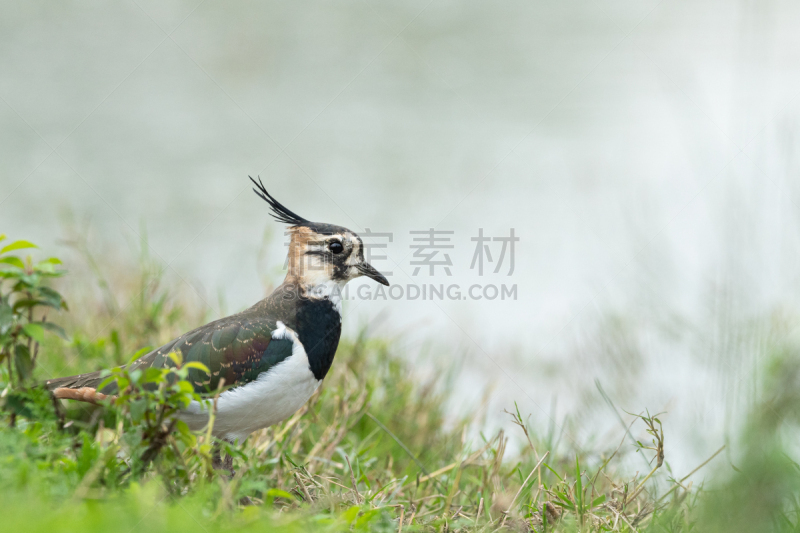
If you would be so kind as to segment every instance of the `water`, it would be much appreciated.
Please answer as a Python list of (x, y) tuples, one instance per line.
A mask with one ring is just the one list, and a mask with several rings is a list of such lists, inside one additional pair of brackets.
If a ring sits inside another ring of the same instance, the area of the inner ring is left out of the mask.
[[(551, 2), (259, 3), (233, 5), (207, 2), (72, 3), (4, 2), (0, 19), (0, 230), (68, 255), (59, 239), (65, 210), (90, 220), (91, 242), (111, 260), (132, 261), (138, 236), (146, 229), (153, 254), (168, 265), (171, 283), (191, 285), (199, 304), (230, 313), (260, 299), (267, 285), (279, 282), (284, 250), (279, 226), (268, 221), (264, 204), (249, 191), (246, 175), (260, 175), (275, 197), (306, 218), (394, 234), (381, 270), (393, 270), (393, 283), (492, 284), (517, 284), (518, 300), (348, 301), (346, 325), (351, 331), (377, 318), (374, 334), (393, 333), (423, 368), (433, 362), (460, 369), (458, 408), (475, 406), (488, 383), (496, 385), (487, 420), (498, 425), (514, 399), (539, 428), (548, 426), (556, 397), (555, 421), (575, 443), (619, 431), (618, 423), (596, 391), (597, 378), (621, 410), (669, 410), (665, 420), (673, 468), (685, 472), (724, 441), (757, 391), (758, 366), (773, 345), (793, 333), (797, 312), (800, 204), (797, 151), (800, 72), (796, 68), (798, 6), (787, 2)], [(452, 229), (452, 275), (412, 276), (410, 230)], [(470, 268), (478, 227), (490, 236), (518, 234), (514, 274), (478, 274)], [(72, 271), (87, 268), (73, 260)]]

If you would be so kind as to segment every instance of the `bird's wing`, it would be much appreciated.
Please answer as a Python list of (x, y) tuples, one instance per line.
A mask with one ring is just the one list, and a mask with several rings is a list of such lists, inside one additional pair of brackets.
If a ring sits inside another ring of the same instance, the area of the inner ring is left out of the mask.
[[(291, 356), (294, 342), (291, 335), (284, 335), (279, 338), (272, 338), (273, 332), (278, 328), (275, 320), (265, 316), (242, 313), (215, 321), (191, 331), (134, 361), (130, 366), (131, 371), (139, 369), (175, 367), (175, 363), (168, 355), (172, 352), (180, 352), (184, 363), (195, 361), (204, 364), (210, 371), (210, 376), (203, 371), (195, 368), (190, 369), (187, 378), (198, 393), (216, 391), (222, 377), (226, 386), (243, 384), (257, 379), (258, 375)], [(104, 378), (97, 372), (51, 380), (46, 383), (51, 390), (58, 388), (78, 389), (84, 387), (97, 388)], [(116, 393), (116, 383), (112, 383), (101, 390), (106, 394)]]
[(263, 372), (292, 355), (293, 341), (291, 337), (281, 338), (272, 338), (272, 334), (277, 328), (275, 320), (262, 316), (235, 315), (211, 323), (189, 332), (132, 363), (130, 369), (161, 368), (175, 364), (167, 355), (172, 352), (180, 352), (184, 363), (195, 361), (204, 364), (210, 371), (210, 376), (203, 371), (195, 368), (190, 369), (187, 379), (192, 383), (197, 392), (211, 392), (217, 389), (223, 377), (225, 385), (240, 385), (254, 380)]

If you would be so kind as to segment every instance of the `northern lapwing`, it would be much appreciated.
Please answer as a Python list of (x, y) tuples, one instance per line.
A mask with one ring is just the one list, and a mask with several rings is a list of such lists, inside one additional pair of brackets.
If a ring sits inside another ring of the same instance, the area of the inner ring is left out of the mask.
[[(261, 182), (250, 179), (255, 185), (254, 192), (268, 204), (274, 218), (287, 225), (290, 238), (287, 273), (284, 282), (268, 296), (244, 311), (209, 323), (187, 333), (132, 362), (129, 369), (163, 368), (174, 364), (168, 353), (180, 351), (184, 362), (199, 361), (209, 368), (211, 375), (196, 369), (190, 370), (189, 379), (198, 393), (215, 392), (223, 378), (227, 389), (218, 396), (213, 434), (228, 441), (242, 440), (255, 430), (268, 427), (291, 416), (311, 397), (329, 371), (339, 343), (342, 321), (342, 289), (347, 282), (359, 276), (366, 276), (384, 285), (389, 285), (388, 280), (364, 260), (364, 246), (360, 237), (349, 229), (331, 224), (311, 222), (289, 210), (268, 193)], [(97, 390), (106, 375), (96, 372), (48, 380), (47, 385), (56, 398), (94, 402), (116, 392), (116, 382)], [(209, 413), (201, 403), (194, 402), (178, 416), (193, 430), (202, 430), (208, 422)]]

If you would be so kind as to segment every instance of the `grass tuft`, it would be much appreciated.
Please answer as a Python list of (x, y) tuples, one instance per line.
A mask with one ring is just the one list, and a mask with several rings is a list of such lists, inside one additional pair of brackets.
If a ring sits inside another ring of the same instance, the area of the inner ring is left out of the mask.
[[(799, 524), (800, 468), (789, 456), (798, 421), (800, 366), (792, 350), (777, 355), (771, 374), (770, 395), (753, 411), (736, 470), (720, 467), (719, 451), (686, 476), (672, 480), (662, 467), (668, 458), (660, 415), (632, 414), (615, 449), (580, 450), (555, 440), (553, 430), (539, 434), (515, 405), (505, 426), (486, 436), (476, 419), (447, 412), (448, 384), (417, 376), (391, 339), (373, 337), (366, 331), (341, 343), (329, 377), (304, 407), (284, 422), (257, 432), (234, 447), (214, 440), (208, 432), (192, 433), (169, 417), (190, 394), (180, 383), (188, 368), (161, 375), (132, 375), (116, 370), (109, 376), (127, 380), (122, 394), (95, 405), (53, 401), (42, 388), (31, 384), (53, 375), (116, 367), (145, 345), (155, 345), (201, 323), (208, 315), (163, 282), (163, 271), (145, 256), (135, 271), (114, 270), (120, 284), (100, 272), (101, 266), (83, 249), (85, 260), (97, 275), (99, 291), (54, 284), (66, 295), (82, 292), (80, 318), (65, 310), (47, 318), (64, 326), (65, 336), (18, 336), (27, 344), (42, 343), (27, 386), (13, 382), (5, 366), (0, 369), (0, 481), (3, 529), (31, 531), (316, 531), (490, 531), (583, 532), (795, 531)], [(214, 446), (233, 457), (234, 476), (214, 468)], [(629, 458), (642, 452), (653, 467), (647, 473), (631, 473)], [(706, 486), (692, 486), (693, 475), (709, 464), (718, 469)], [(136, 388), (143, 379), (160, 384), (154, 389)], [(628, 442), (630, 435), (643, 435), (634, 447)], [(35, 313), (23, 319), (36, 323)]]

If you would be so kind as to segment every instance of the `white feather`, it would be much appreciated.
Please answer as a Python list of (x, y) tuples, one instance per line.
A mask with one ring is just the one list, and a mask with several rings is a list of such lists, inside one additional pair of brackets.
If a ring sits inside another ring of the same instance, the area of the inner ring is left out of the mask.
[(314, 298), (327, 299), (331, 301), (341, 318), (342, 312), (342, 292), (346, 283), (346, 281), (341, 282), (332, 280), (331, 279), (319, 282), (311, 286), (307, 293), (309, 297)]
[[(279, 321), (276, 329), (272, 334), (273, 339), (291, 339), (293, 343), (292, 355), (263, 373), (254, 381), (221, 394), (217, 402), (217, 410), (213, 431), (215, 436), (233, 440), (237, 439), (242, 440), (254, 431), (273, 425), (289, 417), (301, 407), (310, 398), (321, 382), (315, 378), (310, 369), (307, 355), (295, 332)], [(208, 412), (206, 407), (198, 402), (192, 402), (188, 409), (179, 415), (191, 428), (198, 431), (204, 428), (208, 421)]]

